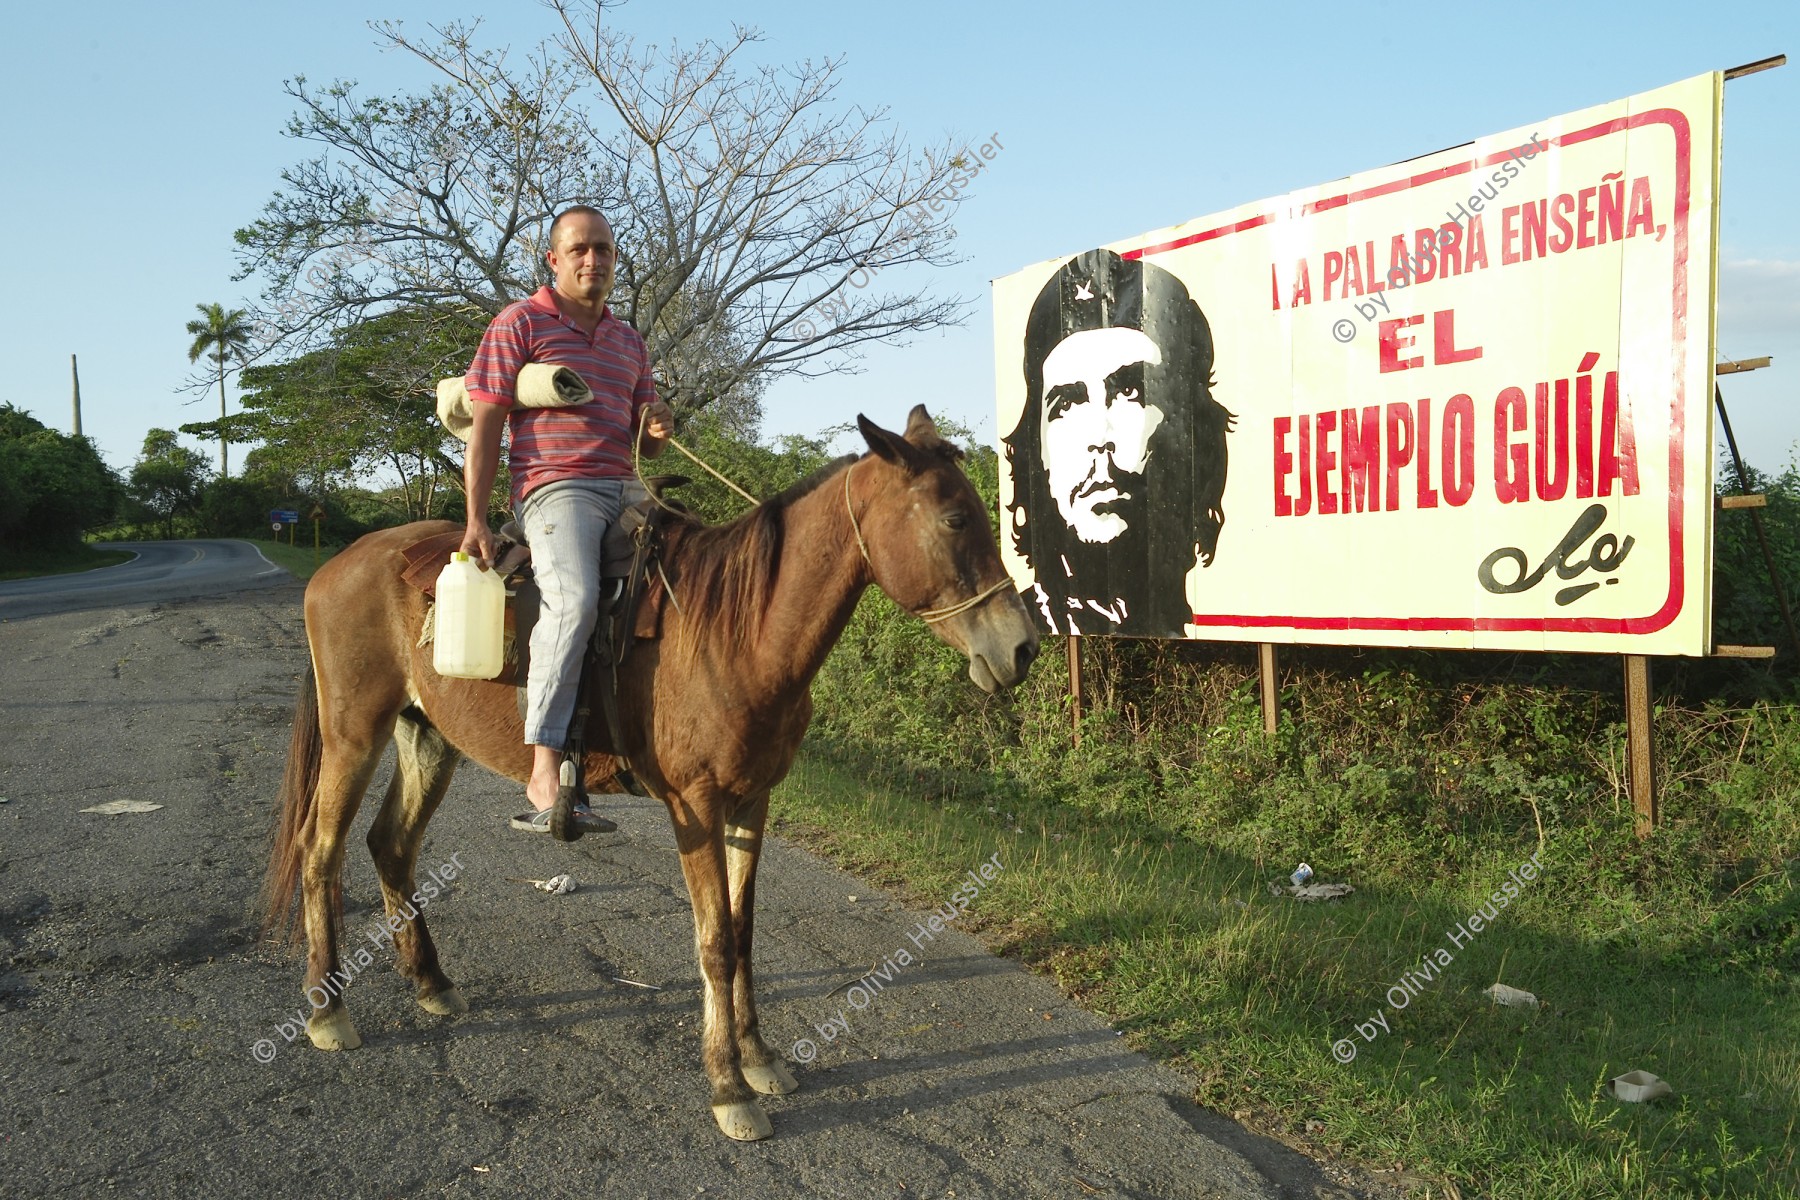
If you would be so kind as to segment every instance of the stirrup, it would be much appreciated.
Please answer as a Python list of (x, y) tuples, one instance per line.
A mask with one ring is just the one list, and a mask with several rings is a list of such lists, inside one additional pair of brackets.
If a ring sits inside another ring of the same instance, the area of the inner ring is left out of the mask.
[(585, 797), (579, 785), (575, 760), (571, 757), (564, 757), (559, 772), (559, 788), (556, 802), (551, 810), (549, 828), (552, 837), (561, 842), (572, 842), (579, 839), (587, 832), (613, 832), (618, 828), (615, 823), (590, 811), (583, 820), (576, 819), (575, 808)]

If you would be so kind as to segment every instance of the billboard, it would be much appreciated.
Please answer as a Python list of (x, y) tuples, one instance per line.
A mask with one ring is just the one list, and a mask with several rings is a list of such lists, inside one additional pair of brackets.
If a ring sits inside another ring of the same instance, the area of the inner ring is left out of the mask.
[(1454, 648), (1538, 649), (1698, 655), (1710, 650), (1711, 422), (1718, 163), (1722, 76), (1714, 73), (1422, 157), (1035, 265), (994, 282), (1003, 559), (1044, 629), (1063, 633)]

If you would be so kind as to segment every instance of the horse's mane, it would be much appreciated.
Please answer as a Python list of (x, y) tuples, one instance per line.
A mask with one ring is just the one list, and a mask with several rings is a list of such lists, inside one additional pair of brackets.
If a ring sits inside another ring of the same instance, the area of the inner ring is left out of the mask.
[(709, 633), (733, 647), (747, 647), (757, 638), (773, 592), (783, 549), (784, 518), (786, 510), (861, 457), (850, 453), (832, 461), (736, 519), (721, 525), (710, 525), (688, 514), (676, 514), (670, 524), (680, 530), (678, 556), (680, 584), (678, 599), (687, 610), (687, 619), (698, 621)]

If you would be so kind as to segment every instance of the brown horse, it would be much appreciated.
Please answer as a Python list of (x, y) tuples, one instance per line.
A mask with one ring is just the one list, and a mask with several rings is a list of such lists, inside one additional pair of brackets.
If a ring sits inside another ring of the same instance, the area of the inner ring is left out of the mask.
[[(669, 810), (694, 913), (696, 947), (704, 986), (703, 1062), (718, 1127), (735, 1140), (766, 1138), (772, 1127), (754, 1096), (794, 1091), (796, 1080), (759, 1032), (751, 969), (755, 877), (771, 789), (787, 774), (811, 717), (810, 684), (871, 582), (969, 658), (969, 676), (987, 692), (1019, 683), (1037, 652), (1038, 635), (999, 561), (985, 506), (957, 464), (962, 453), (941, 438), (921, 405), (900, 437), (858, 417), (870, 453), (843, 458), (730, 524), (715, 527), (678, 517), (668, 529), (664, 565), (675, 604), (665, 607), (663, 636), (636, 646), (620, 679), (625, 761)], [(306, 983), (315, 1007), (306, 1031), (319, 1049), (349, 1049), (361, 1044), (336, 983), (341, 917), (339, 882), (347, 832), (388, 739), (397, 747), (397, 770), (366, 840), (376, 865), (401, 973), (415, 982), (419, 1004), (437, 1015), (465, 1012), (467, 1005), (440, 966), (423, 916), (412, 903), (420, 839), (462, 756), (521, 783), (532, 765), (512, 687), (439, 677), (419, 640), (426, 598), (402, 581), (402, 548), (454, 525), (437, 521), (369, 534), (324, 565), (306, 589), (305, 618), (313, 663), (299, 697), (265, 899), (271, 926), (290, 924), (296, 885), (309, 950)], [(591, 791), (614, 787), (619, 758), (595, 751), (583, 763)], [(608, 739), (596, 712), (586, 745), (603, 747)]]

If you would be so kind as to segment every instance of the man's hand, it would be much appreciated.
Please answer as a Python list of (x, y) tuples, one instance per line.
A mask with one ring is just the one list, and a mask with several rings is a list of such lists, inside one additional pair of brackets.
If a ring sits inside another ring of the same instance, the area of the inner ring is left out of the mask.
[(468, 527), (459, 550), (470, 556), (482, 570), (490, 569), (495, 559), (496, 547), (496, 538), (484, 520), (478, 524), (472, 523)]
[(660, 441), (665, 440), (673, 435), (675, 422), (673, 411), (666, 402), (657, 399), (645, 407), (646, 422), (643, 430), (647, 437)]

